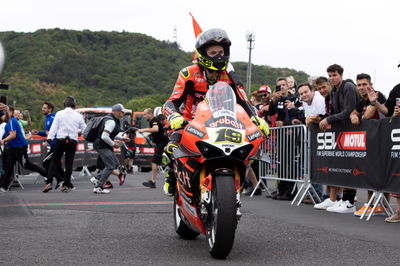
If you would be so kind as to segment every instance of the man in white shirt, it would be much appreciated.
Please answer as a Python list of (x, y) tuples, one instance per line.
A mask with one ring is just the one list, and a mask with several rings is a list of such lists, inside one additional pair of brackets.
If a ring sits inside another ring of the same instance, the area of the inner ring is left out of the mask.
[(43, 192), (47, 192), (52, 189), (52, 183), (53, 179), (57, 174), (57, 170), (61, 161), (61, 157), (65, 154), (65, 169), (63, 178), (64, 180), (64, 184), (60, 191), (67, 192), (75, 187), (71, 184), (71, 178), (74, 159), (78, 137), (79, 129), (82, 133), (86, 127), (83, 116), (73, 110), (76, 106), (76, 101), (72, 96), (68, 96), (64, 102), (65, 109), (56, 114), (48, 135), (47, 140), (50, 143), (56, 136), (56, 141), (54, 145), (54, 151), (53, 158), (51, 162), (46, 183), (43, 189)]
[(301, 84), (298, 88), (298, 91), (303, 102), (303, 107), (305, 112), (306, 124), (308, 125), (318, 118), (321, 115), (325, 115), (326, 110), (325, 105), (325, 99), (318, 91), (314, 91), (309, 83), (303, 83), (305, 84)]
[[(306, 126), (311, 124), (316, 122), (314, 121), (319, 121), (319, 117), (325, 115), (326, 111), (325, 104), (325, 98), (317, 91), (313, 90), (312, 86), (308, 83), (304, 83), (298, 86), (298, 92), (303, 103), (303, 109), (304, 107)], [(318, 196), (322, 197), (323, 189), (322, 185), (318, 184), (313, 184), (314, 188), (318, 194)]]

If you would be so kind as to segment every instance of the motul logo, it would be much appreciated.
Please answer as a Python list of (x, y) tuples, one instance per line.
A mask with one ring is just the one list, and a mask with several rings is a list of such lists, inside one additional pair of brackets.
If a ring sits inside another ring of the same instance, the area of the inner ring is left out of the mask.
[(340, 149), (349, 150), (366, 150), (366, 131), (358, 131), (356, 132), (343, 132), (339, 134), (338, 140), (338, 144)]
[(337, 138), (336, 137), (335, 132), (326, 132), (317, 134), (317, 143), (319, 144), (317, 148), (319, 150), (335, 150), (337, 146), (341, 150), (367, 150), (366, 141), (366, 131), (355, 131), (353, 132), (341, 132)]

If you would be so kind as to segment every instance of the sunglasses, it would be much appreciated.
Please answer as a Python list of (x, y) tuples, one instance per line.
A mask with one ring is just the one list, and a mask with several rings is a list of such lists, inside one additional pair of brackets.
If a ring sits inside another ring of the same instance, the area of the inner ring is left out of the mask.
[(265, 95), (265, 97), (269, 95), (270, 94), (262, 94), (259, 96), (264, 97)]

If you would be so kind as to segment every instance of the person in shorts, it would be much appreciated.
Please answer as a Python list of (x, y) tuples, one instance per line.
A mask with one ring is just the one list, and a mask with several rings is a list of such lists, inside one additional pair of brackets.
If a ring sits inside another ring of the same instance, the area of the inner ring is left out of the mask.
[(163, 152), (165, 147), (169, 141), (168, 137), (164, 133), (164, 126), (162, 122), (156, 117), (155, 117), (152, 109), (149, 108), (144, 110), (144, 118), (149, 122), (150, 128), (144, 128), (137, 130), (141, 133), (147, 132), (151, 134), (152, 140), (155, 145), (155, 149), (154, 156), (151, 163), (152, 169), (151, 178), (148, 182), (143, 182), (143, 186), (151, 188), (155, 188), (156, 178), (157, 173), (158, 169), (158, 165), (160, 165), (163, 163), (161, 161)]

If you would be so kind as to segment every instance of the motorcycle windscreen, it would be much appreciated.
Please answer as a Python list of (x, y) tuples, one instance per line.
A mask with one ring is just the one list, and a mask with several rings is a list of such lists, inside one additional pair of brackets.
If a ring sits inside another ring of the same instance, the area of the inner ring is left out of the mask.
[(239, 146), (243, 145), (245, 133), (245, 124), (239, 120), (236, 113), (237, 103), (235, 94), (230, 85), (224, 82), (218, 82), (210, 88), (206, 95), (206, 101), (212, 113), (211, 117), (206, 122), (207, 132), (210, 137), (207, 141), (209, 143), (215, 145), (221, 149), (229, 151), (228, 153)]
[(225, 82), (218, 82), (210, 87), (205, 97), (208, 104), (212, 112), (212, 116), (207, 122), (206, 126), (219, 127), (223, 126), (226, 127), (235, 127), (235, 124), (237, 124), (236, 109), (236, 97), (234, 92), (230, 85)]

